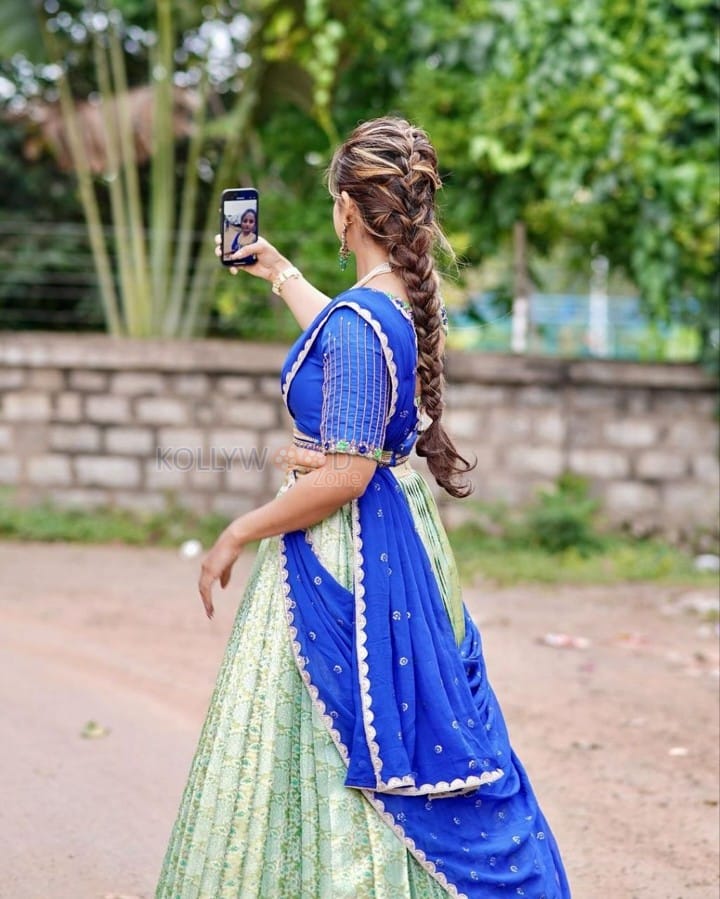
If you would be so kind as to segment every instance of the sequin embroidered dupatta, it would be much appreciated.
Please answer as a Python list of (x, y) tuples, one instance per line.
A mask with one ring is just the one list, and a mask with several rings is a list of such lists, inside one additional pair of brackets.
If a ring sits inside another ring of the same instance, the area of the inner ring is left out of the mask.
[[(352, 591), (345, 588), (326, 570), (304, 531), (285, 534), (281, 544), (288, 621), (295, 658), (304, 682), (347, 767), (346, 786), (360, 789), (411, 850), (452, 895), (475, 897), (513, 893), (541, 899), (565, 899), (564, 876), (554, 844), (522, 768), (512, 752), (502, 715), (486, 678), (479, 633), (466, 614), (464, 639), (459, 649), (432, 568), (395, 475), (379, 466), (364, 494), (352, 504), (354, 550)], [(352, 308), (372, 326), (384, 349), (392, 382), (389, 419), (401, 414), (408, 400), (397, 373), (414, 383), (414, 349), (399, 311), (381, 295), (364, 291), (361, 306), (342, 294), (325, 309), (290, 353), (284, 374), (286, 390), (333, 309), (343, 305)]]

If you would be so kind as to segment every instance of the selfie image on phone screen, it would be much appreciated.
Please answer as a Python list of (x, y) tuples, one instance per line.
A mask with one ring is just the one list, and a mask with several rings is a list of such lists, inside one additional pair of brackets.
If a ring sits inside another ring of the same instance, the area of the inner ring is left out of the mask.
[(240, 260), (234, 260), (230, 258), (243, 247), (256, 241), (258, 236), (258, 194), (253, 188), (225, 190), (222, 195), (221, 212), (222, 254), (221, 260), (224, 265), (244, 265), (253, 264), (256, 260), (254, 256), (247, 257)]

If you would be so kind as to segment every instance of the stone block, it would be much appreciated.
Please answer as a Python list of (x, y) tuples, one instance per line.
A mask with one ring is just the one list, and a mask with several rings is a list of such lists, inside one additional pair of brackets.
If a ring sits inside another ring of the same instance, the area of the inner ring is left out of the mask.
[(660, 431), (658, 420), (628, 418), (623, 420), (609, 421), (605, 423), (604, 432), (606, 439), (612, 444), (617, 446), (634, 447), (652, 446), (658, 442)]
[(604, 495), (605, 505), (611, 513), (631, 513), (658, 510), (660, 505), (660, 494), (658, 488), (650, 485), (643, 484), (633, 481), (620, 481), (608, 485)]
[(651, 407), (651, 399), (649, 390), (639, 388), (630, 388), (623, 391), (621, 395), (621, 407), (626, 415), (643, 415), (649, 411)]
[(640, 453), (635, 463), (635, 472), (642, 479), (672, 480), (687, 475), (688, 461), (686, 456), (678, 452), (671, 452), (659, 450), (651, 450)]
[(195, 397), (207, 395), (210, 391), (210, 379), (207, 375), (198, 373), (199, 374), (181, 374), (173, 376), (171, 380), (172, 391), (177, 394), (184, 397), (189, 396)]
[[(241, 449), (247, 454), (254, 448), (256, 452), (262, 445), (263, 441), (257, 433), (252, 430), (236, 429), (218, 429), (209, 431), (209, 445), (210, 449), (223, 450), (227, 453)], [(288, 433), (288, 442), (291, 436)]]
[(11, 421), (47, 421), (51, 415), (51, 403), (49, 394), (37, 392), (20, 391), (6, 394), (2, 399), (2, 414), (5, 419)]
[(2, 368), (0, 371), (0, 390), (20, 388), (26, 384), (28, 370), (19, 368)]
[(691, 451), (704, 450), (717, 450), (718, 442), (718, 424), (710, 420), (706, 421), (688, 418), (677, 418), (669, 424), (665, 441), (668, 446), (684, 448)]
[(562, 444), (565, 438), (567, 427), (564, 416), (558, 411), (550, 410), (535, 413), (533, 417), (533, 434), (540, 442), (552, 444)]
[(108, 491), (99, 489), (83, 488), (74, 488), (56, 488), (48, 491), (47, 496), (54, 504), (69, 508), (92, 509), (110, 505), (110, 495)]
[(218, 411), (215, 407), (213, 402), (203, 402), (196, 405), (191, 421), (192, 424), (208, 427), (216, 425), (220, 423), (220, 416)]
[(144, 465), (145, 485), (150, 489), (184, 488), (188, 480), (188, 469), (181, 464), (177, 464), (177, 460), (172, 458), (168, 460), (163, 459), (162, 462), (156, 459), (146, 460)]
[(112, 506), (143, 515), (148, 515), (154, 513), (161, 513), (165, 511), (167, 506), (166, 497), (160, 492), (154, 492), (144, 491), (140, 492), (120, 491), (114, 491), (112, 498)]
[(621, 478), (628, 476), (630, 469), (629, 459), (624, 454), (610, 450), (600, 449), (583, 449), (575, 448), (569, 452), (569, 469), (577, 474), (592, 478), (606, 479)]
[(49, 392), (56, 392), (64, 389), (64, 381), (63, 372), (57, 369), (31, 369), (28, 374), (28, 386), (32, 388)]
[(135, 396), (142, 395), (154, 395), (163, 393), (165, 389), (165, 380), (161, 374), (149, 372), (133, 372), (116, 372), (112, 378), (110, 392), (116, 394)]
[(668, 415), (686, 418), (697, 417), (704, 418), (713, 416), (717, 411), (717, 398), (710, 393), (687, 390), (674, 390), (665, 389), (654, 391), (653, 398), (653, 410), (661, 415)]
[(19, 459), (15, 456), (10, 454), (0, 455), (0, 484), (15, 484), (19, 481), (20, 467)]
[(91, 452), (100, 449), (101, 433), (98, 427), (91, 425), (71, 425), (55, 424), (50, 426), (49, 433), (49, 442), (50, 448), (56, 450)]
[(200, 491), (213, 492), (219, 492), (222, 488), (222, 475), (219, 467), (214, 468), (205, 466), (197, 469), (193, 469), (189, 471), (189, 482), (192, 487)]
[(576, 409), (593, 410), (603, 409), (608, 410), (615, 410), (618, 406), (620, 400), (618, 391), (612, 388), (574, 385), (569, 392), (569, 397), (571, 405)]
[(508, 441), (519, 441), (528, 438), (531, 430), (531, 419), (525, 410), (510, 408), (494, 408), (490, 410), (486, 432), (490, 440), (501, 445)]
[(109, 380), (109, 373), (90, 370), (77, 369), (69, 372), (69, 386), (73, 389), (83, 391), (99, 393), (107, 391)]
[(142, 422), (161, 424), (186, 424), (189, 418), (186, 404), (178, 399), (163, 397), (146, 397), (136, 401), (136, 409), (137, 419)]
[(563, 451), (555, 447), (547, 446), (531, 446), (513, 446), (508, 449), (505, 457), (509, 468), (514, 471), (551, 478), (559, 476), (565, 468)]
[(670, 515), (682, 515), (686, 524), (690, 521), (696, 524), (711, 524), (716, 521), (718, 514), (718, 502), (716, 492), (708, 489), (707, 485), (692, 481), (667, 483), (663, 488), (663, 501), (664, 507)]
[(78, 485), (107, 487), (111, 488), (140, 487), (141, 477), (140, 466), (138, 460), (119, 456), (80, 456), (75, 457), (75, 465), (76, 477)]
[(562, 396), (561, 392), (553, 388), (541, 386), (529, 385), (531, 386), (518, 386), (513, 391), (513, 396), (514, 404), (525, 406), (542, 406), (555, 407), (559, 406), (562, 401)]
[(175, 448), (184, 447), (189, 447), (196, 451), (202, 449), (206, 443), (206, 436), (203, 429), (195, 428), (161, 428), (158, 430), (157, 441), (158, 446)]
[(246, 400), (244, 401), (226, 401), (222, 407), (220, 419), (221, 423), (244, 425), (260, 429), (278, 427), (277, 402), (257, 400)]
[(576, 447), (589, 447), (594, 448), (603, 443), (603, 430), (604, 420), (601, 415), (590, 415), (574, 413), (566, 419), (569, 445)]
[(127, 423), (132, 419), (128, 399), (124, 397), (105, 395), (93, 395), (87, 397), (85, 403), (87, 420), (98, 422), (119, 423)]
[(49, 425), (44, 422), (19, 422), (13, 426), (14, 452), (19, 458), (23, 458), (47, 451), (49, 447), (48, 433)]
[(503, 387), (480, 384), (450, 382), (446, 387), (446, 401), (449, 408), (488, 406), (499, 406), (507, 401), (507, 390)]
[(82, 414), (82, 400), (80, 394), (71, 392), (63, 392), (54, 396), (54, 406), (53, 419), (59, 421), (80, 421)]
[(692, 472), (699, 480), (716, 487), (720, 478), (720, 473), (719, 462), (717, 456), (709, 453), (696, 455), (692, 459)]
[(486, 502), (499, 502), (511, 505), (527, 502), (535, 493), (535, 487), (529, 479), (519, 478), (506, 473), (499, 472), (483, 479), (478, 478), (474, 480), (475, 488), (473, 499)]
[(478, 412), (465, 408), (460, 409), (449, 409), (443, 413), (443, 421), (446, 426), (448, 431), (453, 438), (463, 438), (479, 440), (482, 432), (482, 415)]
[(258, 378), (256, 384), (260, 395), (278, 399), (281, 397), (281, 382), (279, 374), (278, 376), (265, 376)]
[(7, 449), (11, 446), (12, 442), (12, 431), (10, 427), (0, 425), (0, 450)]
[(261, 497), (266, 493), (264, 470), (258, 467), (250, 465), (234, 465), (225, 472), (225, 485), (226, 489), (239, 492), (254, 497)]
[(151, 428), (131, 427), (108, 427), (105, 432), (105, 448), (108, 453), (145, 456), (151, 454), (156, 444), (154, 433)]
[[(217, 378), (216, 387), (218, 392), (226, 396), (236, 397), (237, 396), (245, 397), (255, 394), (257, 390), (254, 378), (247, 376), (222, 376)], [(278, 385), (280, 381), (275, 381), (275, 393), (279, 393)]]
[(221, 493), (211, 497), (211, 508), (212, 512), (224, 516), (230, 521), (250, 511), (255, 507), (257, 503), (247, 496), (234, 494)]
[(26, 478), (31, 484), (40, 485), (71, 485), (73, 481), (70, 459), (66, 455), (54, 454), (45, 454), (29, 457), (26, 461)]

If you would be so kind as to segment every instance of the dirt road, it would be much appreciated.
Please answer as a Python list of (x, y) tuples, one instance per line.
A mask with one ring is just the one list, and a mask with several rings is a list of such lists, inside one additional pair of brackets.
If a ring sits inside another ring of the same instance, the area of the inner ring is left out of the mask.
[[(240, 560), (228, 591), (216, 591), (216, 618), (207, 622), (195, 590), (198, 563), (169, 550), (1, 542), (0, 553), (0, 896), (4, 899), (150, 899), (217, 670), (248, 569), (249, 558)], [(630, 585), (611, 588), (473, 588), (465, 597), (482, 630), (490, 678), (502, 704), (516, 751), (524, 762), (562, 848), (576, 899), (716, 899), (718, 892), (718, 650), (716, 628), (685, 607), (697, 604), (687, 590)], [(536, 641), (549, 630), (588, 637), (588, 649), (553, 648)], [(108, 732), (93, 740), (80, 735), (91, 719)]]

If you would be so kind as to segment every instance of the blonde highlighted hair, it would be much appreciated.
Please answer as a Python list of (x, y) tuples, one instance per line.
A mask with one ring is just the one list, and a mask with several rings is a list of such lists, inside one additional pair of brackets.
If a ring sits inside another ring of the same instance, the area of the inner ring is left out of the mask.
[(337, 197), (345, 190), (356, 204), (369, 234), (386, 250), (391, 267), (403, 280), (412, 308), (418, 347), (418, 372), (421, 388), (421, 404), (430, 420), (428, 428), (421, 432), (416, 445), (418, 455), (425, 457), (431, 472), (439, 485), (454, 497), (465, 497), (473, 490), (464, 475), (476, 466), (459, 454), (441, 422), (444, 405), (444, 340), (438, 277), (434, 261), (434, 251), (439, 246), (449, 250), (447, 241), (436, 220), (435, 192), (441, 187), (436, 153), (426, 133), (402, 119), (387, 116), (360, 124), (336, 151), (328, 171), (328, 188)]

